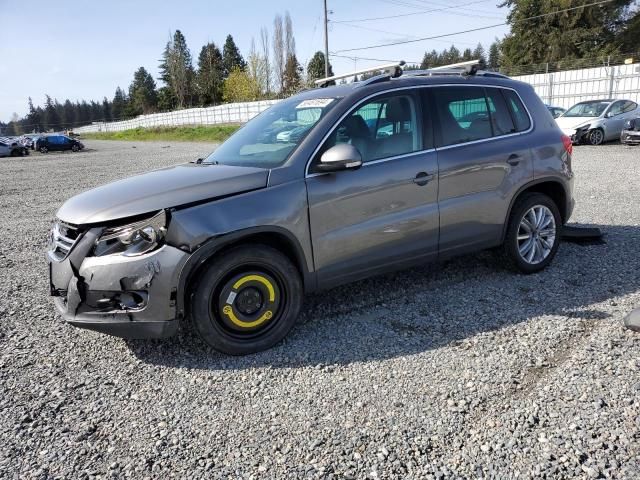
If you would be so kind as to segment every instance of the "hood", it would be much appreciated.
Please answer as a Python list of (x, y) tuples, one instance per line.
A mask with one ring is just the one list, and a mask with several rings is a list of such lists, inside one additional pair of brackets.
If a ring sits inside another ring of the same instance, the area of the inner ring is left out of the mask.
[(66, 201), (58, 211), (56, 216), (62, 221), (77, 225), (101, 223), (139, 215), (163, 209), (248, 191), (266, 187), (269, 170), (256, 168), (206, 164), (184, 164), (149, 172), (124, 179), (84, 192)]
[(575, 129), (583, 125), (583, 124), (592, 123), (600, 119), (597, 117), (567, 117), (561, 116), (555, 119), (558, 126), (566, 133), (569, 131), (574, 134)]

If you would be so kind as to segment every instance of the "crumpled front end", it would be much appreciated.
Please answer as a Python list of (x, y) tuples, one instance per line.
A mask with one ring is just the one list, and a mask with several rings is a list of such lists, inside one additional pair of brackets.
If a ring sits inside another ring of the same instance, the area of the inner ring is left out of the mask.
[(177, 332), (176, 303), (177, 277), (189, 254), (166, 244), (150, 252), (133, 256), (115, 254), (100, 256), (93, 255), (96, 244), (105, 229), (101, 228), (84, 229), (57, 222), (52, 232), (47, 256), (50, 272), (50, 285), (56, 308), (67, 322), (75, 326), (125, 338), (160, 338), (169, 336)]

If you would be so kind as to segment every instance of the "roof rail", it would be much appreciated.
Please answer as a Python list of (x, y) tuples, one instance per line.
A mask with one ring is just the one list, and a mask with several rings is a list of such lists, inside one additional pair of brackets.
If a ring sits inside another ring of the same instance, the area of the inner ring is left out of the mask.
[(446, 75), (481, 76), (501, 78), (510, 78), (505, 75), (495, 72), (490, 72), (478, 69), (483, 65), (479, 60), (472, 60), (468, 61), (435, 67), (429, 69), (408, 71), (404, 75), (411, 76), (427, 76)]
[(398, 61), (400, 62), (381, 65), (365, 69), (359, 70), (346, 74), (336, 75), (317, 80), (314, 83), (322, 88), (328, 86), (329, 83), (333, 81), (358, 75), (371, 72), (380, 71), (380, 70), (386, 72), (385, 74), (374, 77), (367, 80), (374, 80), (379, 81), (385, 78), (395, 78), (401, 76), (403, 72), (402, 68), (405, 64), (405, 61)]

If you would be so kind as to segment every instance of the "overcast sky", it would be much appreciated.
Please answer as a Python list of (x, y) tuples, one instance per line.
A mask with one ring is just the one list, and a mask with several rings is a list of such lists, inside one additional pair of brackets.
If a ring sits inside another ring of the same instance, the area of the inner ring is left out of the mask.
[[(26, 115), (28, 96), (42, 106), (46, 93), (62, 102), (67, 98), (72, 100), (112, 98), (117, 85), (127, 89), (136, 69), (143, 65), (157, 79), (159, 58), (172, 30), (181, 29), (195, 61), (203, 44), (212, 40), (221, 48), (227, 34), (232, 34), (243, 55), (248, 56), (252, 37), (258, 42), (260, 28), (266, 25), (271, 33), (274, 14), (289, 11), (292, 18), (299, 61), (305, 65), (315, 51), (323, 49), (322, 0), (244, 0), (224, 1), (186, 0), (165, 3), (158, 0), (127, 1), (123, 0), (91, 1), (0, 0), (0, 121), (9, 121), (14, 111), (20, 116)], [(334, 23), (330, 25), (329, 50), (333, 51), (453, 32), (503, 22), (508, 10), (496, 7), (500, 0), (353, 0), (345, 1), (329, 0), (330, 18), (336, 22), (375, 17), (397, 17), (356, 23)], [(500, 38), (507, 32), (507, 26), (430, 41), (342, 54), (377, 59), (401, 59), (419, 63), (425, 50), (441, 50), (453, 43), (462, 50), (482, 42), (486, 49), (496, 36)], [(379, 64), (376, 60), (355, 60), (335, 57), (331, 59), (336, 74)]]

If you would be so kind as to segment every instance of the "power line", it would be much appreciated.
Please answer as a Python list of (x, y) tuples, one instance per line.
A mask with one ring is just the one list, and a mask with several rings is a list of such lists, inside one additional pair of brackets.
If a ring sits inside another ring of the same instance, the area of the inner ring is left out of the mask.
[[(333, 57), (349, 59), (354, 60), (376, 61), (392, 63), (393, 62), (398, 62), (398, 59), (385, 59), (365, 57), (353, 56), (340, 55), (335, 53), (330, 53), (330, 56)], [(404, 60), (410, 64), (421, 64), (422, 61), (416, 61)]]
[[(412, 40), (407, 40), (356, 48), (337, 50), (337, 53), (356, 51), (411, 43), (447, 37), (489, 29), (498, 27), (508, 25), (508, 22), (495, 24), (451, 33), (437, 35), (428, 37), (424, 37)], [(596, 6), (612, 2), (614, 0), (601, 0), (601, 1), (583, 5), (560, 10), (557, 11), (525, 18), (518, 20), (518, 22), (522, 22), (550, 16), (592, 6)]]
[[(458, 8), (464, 8), (460, 5), (456, 5), (448, 6), (431, 2), (428, 2), (438, 7), (447, 7), (440, 11), (444, 14), (463, 16), (469, 16), (469, 13), (473, 13), (473, 16), (479, 18), (487, 18), (491, 19), (504, 18), (499, 15), (485, 15), (489, 12), (469, 9), (465, 12), (453, 11)], [(414, 13), (424, 13), (425, 5), (417, 5), (401, 0), (379, 0), (377, 1), (393, 5), (416, 9), (420, 11)]]
[[(354, 28), (381, 33), (398, 36), (406, 38), (419, 38), (413, 35), (408, 35), (390, 31), (367, 27), (360, 25), (350, 24), (346, 24), (340, 23), (339, 26)], [(475, 44), (468, 42), (456, 42), (463, 45), (475, 46)], [(435, 40), (435, 41), (449, 44), (450, 42), (443, 40)]]
[(464, 7), (470, 5), (487, 2), (489, 0), (476, 0), (468, 3), (434, 9), (427, 10), (419, 12), (415, 12), (379, 17), (374, 17), (358, 19), (342, 20), (332, 20), (333, 23), (350, 23), (370, 21), (381, 20), (387, 20), (387, 19), (404, 17), (444, 11), (457, 8)]

